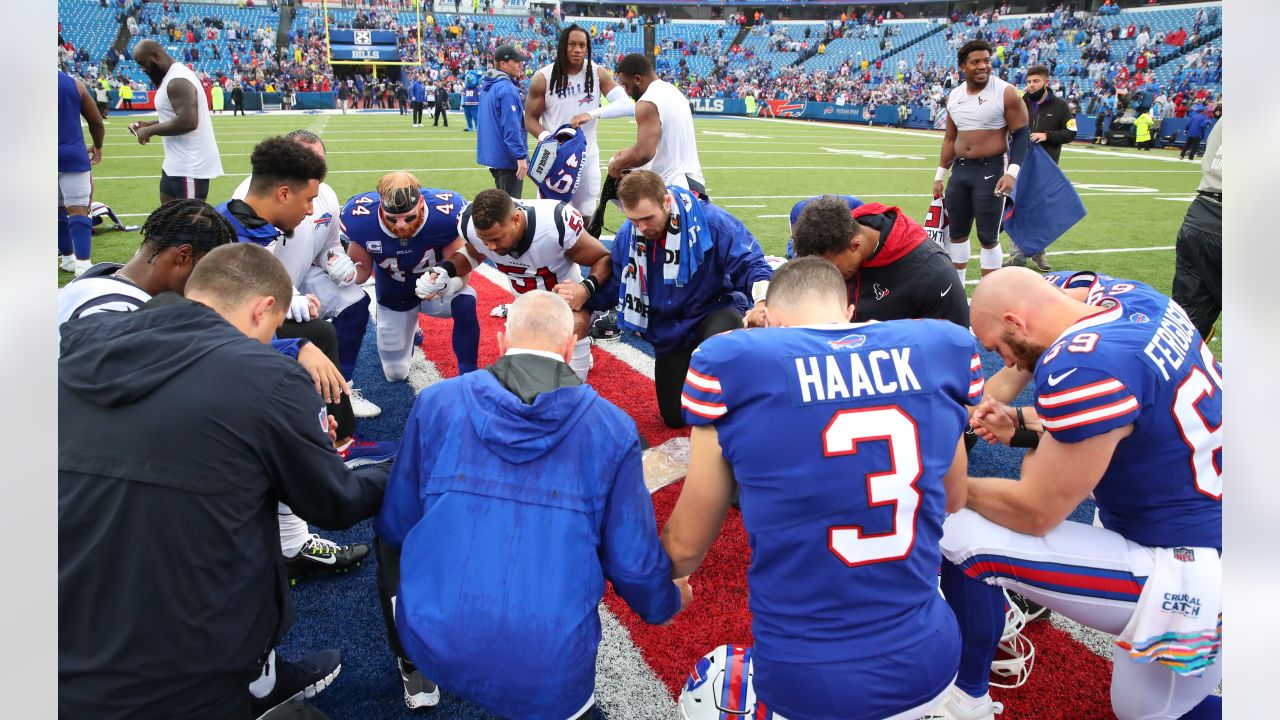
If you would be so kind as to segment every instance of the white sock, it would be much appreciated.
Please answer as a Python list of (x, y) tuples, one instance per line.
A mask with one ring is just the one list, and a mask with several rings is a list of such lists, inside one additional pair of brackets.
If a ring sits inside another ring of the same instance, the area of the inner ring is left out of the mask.
[(306, 522), (293, 513), (290, 507), (283, 503), (278, 503), (278, 520), (281, 548), (285, 557), (295, 557), (302, 547), (311, 536), (311, 533)]
[(274, 688), (276, 680), (275, 663), (275, 652), (272, 650), (263, 666), (263, 672), (249, 687), (251, 694), (256, 698), (260, 699), (264, 698), (272, 692)]
[(991, 248), (983, 247), (979, 253), (980, 267), (983, 270), (993, 270), (1002, 268), (1003, 258), (1003, 254), (999, 244)]
[(956, 272), (960, 281), (963, 286), (967, 278), (967, 269), (957, 269)]
[(569, 364), (577, 377), (585, 383), (588, 373), (593, 364), (593, 358), (591, 352), (591, 338), (587, 337), (576, 341), (574, 347), (574, 353)]

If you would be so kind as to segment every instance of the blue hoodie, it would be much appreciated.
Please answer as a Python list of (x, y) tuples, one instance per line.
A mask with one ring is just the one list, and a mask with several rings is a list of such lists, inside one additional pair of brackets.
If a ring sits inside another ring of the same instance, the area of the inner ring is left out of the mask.
[(497, 70), (490, 70), (483, 80), (477, 119), (477, 164), (496, 169), (516, 169), (518, 160), (526, 159), (529, 153), (524, 122), (524, 104), (519, 92), (509, 75)]
[(679, 609), (679, 594), (670, 580), (670, 563), (658, 540), (652, 504), (643, 481), (637, 430), (632, 419), (575, 379), (563, 362), (555, 365), (568, 379), (555, 389), (538, 394), (527, 404), (501, 381), (536, 364), (505, 357), (486, 370), (435, 383), (417, 396), (374, 528), (381, 542), (401, 549), (401, 573), (395, 620), (405, 653), (427, 678), (502, 717), (562, 720), (580, 709), (594, 691), (596, 650), (602, 637), (597, 608), (609, 579), (618, 593), (647, 623), (663, 623)]
[(424, 84), (419, 80), (415, 79), (410, 86), (410, 98), (411, 102), (425, 102), (426, 93)]

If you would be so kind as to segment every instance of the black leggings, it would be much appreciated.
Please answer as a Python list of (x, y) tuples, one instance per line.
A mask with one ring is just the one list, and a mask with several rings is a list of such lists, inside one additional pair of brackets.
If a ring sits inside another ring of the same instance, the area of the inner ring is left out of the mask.
[(411, 106), (412, 108), (412, 123), (416, 125), (418, 124), (422, 124), (423, 110), (423, 102), (413, 102)]
[(972, 226), (976, 220), (978, 239), (983, 248), (995, 248), (999, 243), (1000, 216), (1004, 202), (994, 194), (996, 184), (1005, 171), (1003, 155), (983, 159), (956, 158), (943, 200), (950, 220), (950, 237), (953, 242), (969, 236)]
[[(288, 321), (284, 322), (277, 332), (277, 337), (282, 339), (297, 338), (304, 338), (315, 344), (335, 365), (339, 366), (338, 344), (336, 331), (332, 323), (317, 319), (302, 323)], [(349, 396), (344, 393), (339, 403), (327, 405), (328, 414), (337, 421), (337, 438), (341, 440), (355, 434), (355, 418)]]
[(692, 353), (700, 343), (720, 332), (743, 328), (743, 316), (734, 307), (723, 307), (708, 314), (695, 328), (695, 342), (691, 345), (666, 354), (655, 355), (654, 381), (657, 401), (663, 421), (669, 428), (683, 428), (686, 424), (683, 418), (680, 398), (688, 371)]

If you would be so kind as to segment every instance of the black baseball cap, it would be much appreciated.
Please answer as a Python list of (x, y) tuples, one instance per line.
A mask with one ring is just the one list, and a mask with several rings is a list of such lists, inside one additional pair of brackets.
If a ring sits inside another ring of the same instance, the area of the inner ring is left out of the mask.
[(527, 62), (529, 58), (519, 51), (514, 45), (507, 44), (497, 48), (494, 55), (496, 63), (513, 60), (521, 62)]

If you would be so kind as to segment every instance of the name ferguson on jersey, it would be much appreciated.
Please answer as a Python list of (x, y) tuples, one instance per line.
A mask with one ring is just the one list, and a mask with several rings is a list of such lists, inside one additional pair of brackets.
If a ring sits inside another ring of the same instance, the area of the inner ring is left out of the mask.
[(887, 394), (898, 394), (922, 390), (911, 362), (911, 347), (874, 349), (864, 353), (844, 353), (794, 358), (796, 377), (802, 403), (821, 402)]

